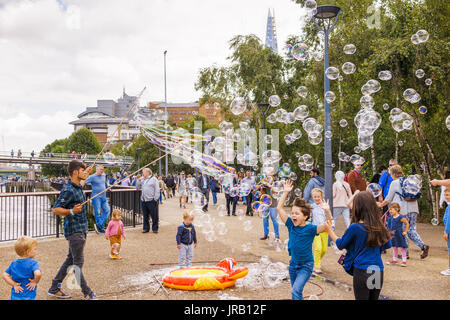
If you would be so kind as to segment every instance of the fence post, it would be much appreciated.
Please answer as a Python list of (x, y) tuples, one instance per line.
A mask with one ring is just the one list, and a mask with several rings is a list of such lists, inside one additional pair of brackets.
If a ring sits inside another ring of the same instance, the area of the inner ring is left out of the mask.
[(133, 219), (132, 217), (133, 224), (133, 228), (137, 227), (136, 226), (136, 203), (137, 205), (136, 198), (136, 191), (133, 191)]
[(59, 238), (59, 233), (60, 233), (59, 229), (60, 225), (60, 216), (58, 215), (56, 215), (56, 237)]
[(25, 237), (27, 234), (27, 209), (28, 205), (27, 207), (28, 197), (26, 196), (24, 196), (24, 214), (23, 219), (24, 219), (23, 223), (24, 233)]

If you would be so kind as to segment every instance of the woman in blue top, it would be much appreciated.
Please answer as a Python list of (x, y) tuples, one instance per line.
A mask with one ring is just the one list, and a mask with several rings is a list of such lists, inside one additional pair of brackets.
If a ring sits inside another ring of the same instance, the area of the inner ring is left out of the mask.
[(339, 239), (333, 230), (330, 222), (327, 222), (326, 229), (331, 239), (335, 242), (337, 247), (341, 250), (346, 249), (346, 255), (344, 261), (344, 268), (349, 274), (353, 275), (353, 289), (356, 300), (378, 300), (381, 290), (383, 282), (383, 274), (384, 266), (381, 257), (381, 253), (385, 250), (391, 248), (390, 234), (382, 222), (377, 204), (372, 194), (368, 191), (358, 192), (354, 198), (352, 206), (352, 217), (351, 224), (342, 237)]
[(314, 260), (312, 252), (312, 246), (315, 236), (325, 231), (326, 224), (317, 225), (307, 224), (310, 215), (311, 207), (304, 199), (297, 197), (294, 201), (291, 211), (290, 218), (284, 209), (284, 204), (289, 193), (293, 188), (292, 182), (288, 180), (284, 185), (282, 198), (278, 201), (277, 211), (281, 219), (288, 229), (289, 233), (288, 251), (291, 258), (289, 265), (290, 280), (292, 288), (292, 300), (303, 300), (303, 289), (306, 283), (309, 279), (312, 273), (314, 264)]

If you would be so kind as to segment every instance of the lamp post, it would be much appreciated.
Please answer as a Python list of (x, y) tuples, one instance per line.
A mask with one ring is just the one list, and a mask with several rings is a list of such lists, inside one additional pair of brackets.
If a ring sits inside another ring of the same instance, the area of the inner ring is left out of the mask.
[[(265, 130), (265, 116), (270, 107), (270, 104), (268, 103), (258, 103), (257, 106), (261, 109), (262, 117), (262, 129)], [(262, 146), (262, 152), (260, 153), (261, 157), (264, 153), (265, 151), (265, 142), (264, 139), (261, 143), (260, 141), (260, 146)], [(260, 137), (261, 139), (261, 134)]]
[[(168, 116), (167, 111), (167, 94), (166, 75), (166, 58), (167, 50), (165, 50), (164, 53), (164, 79), (165, 97), (165, 123), (166, 137), (167, 135), (167, 120)], [(166, 157), (165, 160), (165, 176), (169, 175), (168, 174), (168, 157)]]
[[(324, 96), (327, 91), (329, 91), (330, 85), (328, 77), (326, 75), (326, 71), (329, 66), (329, 58), (328, 45), (329, 35), (334, 28), (341, 12), (339, 7), (332, 5), (325, 5), (316, 7), (313, 17), (314, 23), (318, 30), (324, 32)], [(325, 135), (324, 146), (325, 188), (325, 198), (329, 200), (330, 209), (333, 207), (332, 182), (332, 157), (331, 138)], [(324, 125), (324, 132), (331, 131), (331, 116), (330, 105), (324, 97), (325, 118)], [(317, 21), (319, 19), (323, 21), (323, 28), (320, 27)], [(334, 22), (331, 21), (335, 18)]]

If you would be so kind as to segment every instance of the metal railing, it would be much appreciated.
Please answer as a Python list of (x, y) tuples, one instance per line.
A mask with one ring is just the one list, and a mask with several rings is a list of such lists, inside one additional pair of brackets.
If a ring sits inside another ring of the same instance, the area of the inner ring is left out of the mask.
[[(12, 158), (24, 158), (26, 159), (33, 158), (46, 159), (50, 158), (59, 159), (76, 159), (93, 162), (97, 156), (95, 155), (86, 155), (77, 153), (73, 157), (72, 153), (54, 153), (53, 155), (49, 152), (35, 152), (33, 157), (31, 152), (22, 152), (19, 157), (17, 151), (14, 152), (13, 156), (11, 156), (11, 152), (5, 151), (0, 151), (0, 157), (7, 158), (7, 157)], [(114, 162), (122, 162), (129, 163), (134, 161), (134, 157), (120, 156), (116, 156)], [(99, 158), (102, 159), (102, 157)]]
[[(36, 192), (34, 193), (16, 193), (0, 194), (0, 242), (15, 240), (23, 235), (34, 237), (54, 236), (59, 237), (63, 232), (62, 217), (52, 214), (52, 207), (61, 192)], [(115, 209), (122, 210), (122, 219), (124, 226), (134, 226), (142, 224), (140, 197), (141, 190), (131, 189), (112, 189), (106, 193), (111, 212)], [(94, 210), (91, 202), (87, 202), (86, 206), (89, 224), (89, 231), (94, 230), (93, 226), (95, 222), (94, 214)], [(92, 190), (85, 190), (86, 198), (90, 198)]]

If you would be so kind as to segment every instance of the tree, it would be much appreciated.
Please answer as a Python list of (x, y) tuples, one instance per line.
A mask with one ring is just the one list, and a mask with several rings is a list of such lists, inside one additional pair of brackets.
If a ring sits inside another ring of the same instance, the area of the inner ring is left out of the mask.
[[(40, 156), (42, 157), (44, 153), (50, 153), (52, 152), (56, 154), (60, 153), (62, 154), (67, 153), (67, 146), (68, 138), (62, 139), (56, 139), (51, 143), (46, 145), (44, 149), (41, 152)], [(43, 176), (52, 177), (58, 176), (65, 175), (65, 166), (59, 165), (51, 165), (43, 164), (41, 166), (42, 174)]]
[(82, 154), (86, 153), (92, 155), (97, 155), (102, 149), (102, 147), (98, 140), (95, 136), (88, 128), (83, 128), (78, 130), (71, 134), (71, 135), (68, 139), (67, 146), (67, 150), (70, 152), (74, 151), (77, 153), (82, 153)]

